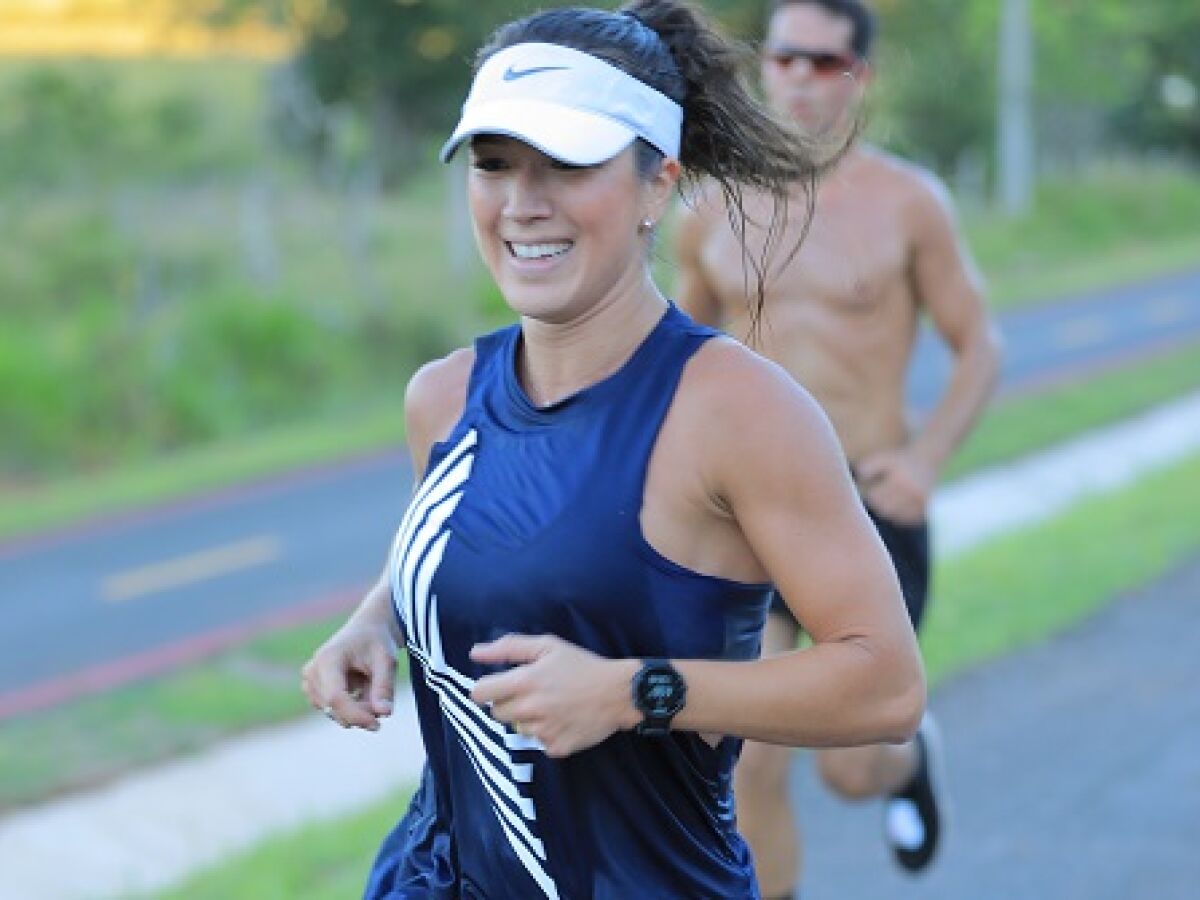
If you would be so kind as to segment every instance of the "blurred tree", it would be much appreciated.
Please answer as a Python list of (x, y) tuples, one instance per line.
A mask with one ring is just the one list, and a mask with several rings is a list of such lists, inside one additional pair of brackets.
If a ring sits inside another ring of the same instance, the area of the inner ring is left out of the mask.
[(474, 52), (495, 26), (539, 7), (569, 5), (566, 1), (535, 4), (526, 0), (490, 0), (486, 5), (467, 0), (222, 0), (216, 16), (227, 21), (247, 16), (263, 16), (293, 25), (301, 36), (301, 45), (293, 67), (319, 101), (327, 105), (348, 104), (361, 112), (369, 123), (373, 157), (385, 185), (395, 184), (424, 148), (425, 135), (444, 132), (454, 121), (470, 80), (470, 65)]
[[(386, 183), (394, 183), (415, 158), (427, 156), (426, 135), (442, 133), (451, 124), (468, 85), (470, 56), (496, 24), (544, 7), (568, 5), (571, 0), (490, 0), (486, 4), (463, 0), (180, 0), (214, 7), (226, 20), (253, 15), (293, 26), (302, 39), (285, 95), (311, 97), (310, 107), (339, 111), (322, 120), (317, 143), (371, 153)], [(1200, 7), (1175, 0), (1145, 0), (1137, 5), (1120, 0), (1037, 0), (1031, 4), (1035, 33), (1035, 88), (1039, 142), (1051, 162), (1085, 161), (1113, 143), (1109, 128), (1114, 112), (1123, 109), (1118, 125), (1124, 136), (1143, 145), (1195, 148), (1200, 121), (1194, 96), (1199, 85)], [(875, 139), (948, 175), (964, 169), (987, 171), (994, 152), (998, 3), (994, 0), (872, 0), (881, 25), (872, 133)], [(702, 0), (702, 4), (735, 36), (759, 40), (771, 0)], [(355, 123), (346, 118), (346, 109), (357, 110)], [(612, 9), (618, 0), (598, 3)]]
[(1134, 97), (1114, 118), (1118, 131), (1123, 140), (1138, 146), (1185, 153), (1200, 162), (1200, 7), (1194, 3), (1176, 3), (1169, 0), (1155, 0), (1141, 5), (1131, 30), (1142, 57), (1142, 69)]
[(75, 174), (72, 169), (83, 168), (84, 155), (79, 148), (86, 148), (92, 157), (88, 175), (103, 169), (121, 143), (121, 112), (116, 101), (111, 79), (100, 72), (89, 73), (91, 78), (80, 77), (60, 67), (40, 65), (25, 71), (18, 70), (17, 75), (0, 87), (0, 146), (7, 148), (0, 158), (0, 179), (7, 183), (24, 180), (41, 184), (54, 182)]
[[(953, 169), (965, 154), (989, 154), (994, 126), (996, 0), (874, 0), (870, 4), (879, 18), (880, 38), (875, 61), (879, 74), (872, 114), (874, 139), (945, 172)], [(763, 36), (772, 0), (705, 0), (704, 4), (734, 35), (757, 42)]]
[(945, 173), (951, 173), (968, 156), (985, 156), (991, 153), (994, 132), (996, 80), (996, 30), (998, 26), (998, 4), (984, 0), (881, 0), (875, 4), (880, 23), (880, 41), (877, 62), (879, 103), (884, 123), (878, 130), (884, 143)]
[(700, 5), (708, 11), (724, 28), (728, 34), (746, 40), (760, 40), (764, 30), (769, 7), (769, 0), (760, 0), (748, 3), (743, 0), (705, 0)]
[[(1043, 166), (1078, 165), (1108, 153), (1118, 141), (1195, 150), (1200, 112), (1195, 96), (1200, 87), (1200, 5), (1172, 0), (1146, 0), (1134, 5), (1121, 0), (1035, 0), (1030, 4), (1034, 31), (1034, 88), (1040, 161)], [(992, 159), (994, 143), (998, 17), (1001, 4), (993, 0), (873, 0), (880, 26), (875, 136), (884, 143), (925, 162), (947, 175), (974, 159), (983, 165)], [(1112, 128), (1114, 112), (1121, 111), (1116, 135)]]

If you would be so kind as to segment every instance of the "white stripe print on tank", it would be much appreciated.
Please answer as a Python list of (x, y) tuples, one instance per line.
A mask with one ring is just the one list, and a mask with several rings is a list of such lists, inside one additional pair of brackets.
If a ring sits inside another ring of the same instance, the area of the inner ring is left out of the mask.
[(557, 886), (547, 872), (544, 843), (535, 835), (537, 816), (533, 802), (521, 793), (519, 785), (530, 782), (533, 766), (513, 761), (513, 750), (543, 750), (540, 742), (513, 733), (479, 707), (469, 696), (475, 682), (449, 665), (444, 658), (438, 618), (438, 599), (430, 587), (453, 534), (447, 522), (466, 491), (477, 451), (478, 434), (473, 428), (423, 481), (403, 519), (393, 545), (390, 572), (393, 601), (404, 626), (408, 649), (420, 661), (426, 683), (438, 698), (441, 711), (454, 730), (489, 797), (500, 826), (518, 858), (549, 899), (558, 900)]

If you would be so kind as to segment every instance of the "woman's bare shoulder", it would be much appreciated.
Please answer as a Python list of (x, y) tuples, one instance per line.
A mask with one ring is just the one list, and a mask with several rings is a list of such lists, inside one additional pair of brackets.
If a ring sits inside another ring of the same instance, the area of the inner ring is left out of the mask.
[[(701, 463), (716, 483), (728, 484), (728, 476), (753, 471), (768, 479), (783, 473), (804, 479), (845, 465), (839, 443), (821, 406), (787, 371), (731, 338), (721, 337), (708, 340), (687, 365), (674, 406), (679, 412), (677, 420), (690, 433), (704, 435)], [(798, 471), (794, 462), (799, 458), (811, 462)]]
[(763, 417), (780, 416), (809, 420), (814, 417), (819, 421), (824, 419), (824, 414), (808, 392), (783, 368), (730, 337), (722, 336), (707, 341), (697, 352), (686, 368), (681, 386), (684, 401), (706, 415), (718, 415), (721, 421), (736, 423)]
[(410, 378), (405, 395), (405, 411), (407, 442), (415, 464), (422, 472), (432, 444), (446, 438), (462, 414), (475, 355), (473, 348), (460, 348), (443, 357), (425, 364)]

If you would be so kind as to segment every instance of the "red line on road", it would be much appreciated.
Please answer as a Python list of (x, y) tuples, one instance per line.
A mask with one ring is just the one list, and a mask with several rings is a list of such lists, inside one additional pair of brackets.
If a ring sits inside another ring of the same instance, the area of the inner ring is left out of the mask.
[(0, 695), (0, 722), (18, 715), (29, 714), (85, 696), (116, 688), (133, 681), (164, 673), (188, 663), (195, 662), (265, 633), (319, 619), (351, 608), (361, 595), (356, 592), (348, 591), (316, 599), (245, 622), (223, 627), (120, 659), (100, 664)]

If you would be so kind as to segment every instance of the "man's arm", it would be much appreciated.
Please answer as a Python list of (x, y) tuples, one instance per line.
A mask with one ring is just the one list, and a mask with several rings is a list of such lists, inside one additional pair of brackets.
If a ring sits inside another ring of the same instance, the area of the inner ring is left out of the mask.
[(982, 413), (994, 389), (998, 377), (1001, 355), (1001, 338), (985, 304), (982, 279), (962, 239), (949, 196), (943, 185), (929, 178), (913, 208), (915, 244), (912, 268), (915, 294), (953, 355), (954, 363), (950, 382), (931, 414), (910, 445), (936, 474), (964, 441)]
[[(313, 707), (324, 711), (344, 727), (359, 727), (376, 732), (380, 717), (391, 714), (394, 691), (396, 658), (404, 639), (395, 615), (387, 563), (381, 575), (342, 627), (316, 650), (302, 670), (302, 687)], [(433, 443), (446, 438), (463, 409), (474, 352), (464, 349), (422, 367), (411, 379), (406, 391), (405, 406), (407, 440), (413, 464), (414, 491), (421, 483)]]
[(675, 302), (697, 322), (715, 327), (721, 327), (723, 318), (718, 297), (707, 276), (703, 260), (703, 247), (709, 232), (710, 210), (705, 208), (706, 202), (703, 193), (699, 193), (692, 203), (681, 203), (675, 235), (675, 256), (679, 273), (675, 291)]
[(982, 279), (962, 241), (947, 191), (930, 175), (916, 180), (905, 218), (913, 238), (909, 272), (914, 294), (953, 355), (953, 370), (948, 385), (926, 421), (905, 447), (874, 454), (860, 461), (856, 468), (868, 501), (877, 512), (899, 521), (915, 522), (924, 518), (941, 469), (968, 435), (984, 409), (997, 381), (1001, 351), (1001, 339), (985, 305)]

